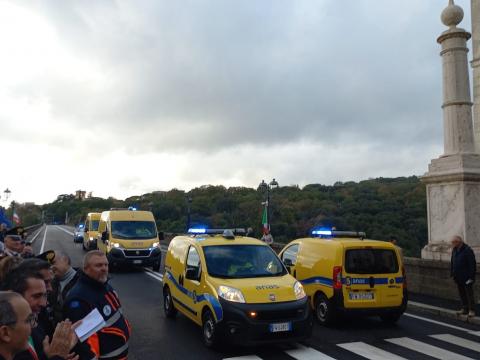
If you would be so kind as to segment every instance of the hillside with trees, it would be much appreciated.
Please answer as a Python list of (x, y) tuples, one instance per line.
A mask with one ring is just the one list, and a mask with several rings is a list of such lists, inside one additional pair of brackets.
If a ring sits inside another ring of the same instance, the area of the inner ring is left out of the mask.
[[(419, 256), (421, 249), (427, 242), (426, 202), (425, 187), (417, 177), (381, 178), (355, 182), (337, 183), (332, 186), (313, 184), (301, 188), (297, 186), (283, 186), (271, 191), (271, 229), (276, 242), (287, 242), (293, 239), (307, 235), (312, 227), (319, 226), (334, 226), (339, 230), (349, 230), (366, 231), (368, 238), (387, 240), (393, 235), (397, 238), (406, 255)], [(253, 227), (257, 236), (261, 236), (261, 225), (262, 203), (265, 199), (265, 194), (261, 191), (253, 188), (213, 186), (206, 185), (187, 192), (175, 189), (168, 191), (159, 191), (128, 198), (124, 200), (93, 198), (82, 200), (76, 200), (73, 195), (61, 195), (52, 203), (41, 206), (37, 214), (43, 212), (46, 221), (62, 223), (68, 212), (69, 223), (74, 224), (80, 222), (88, 211), (100, 211), (114, 207), (125, 207), (132, 206), (153, 212), (160, 230), (167, 232), (180, 233), (185, 231), (187, 220), (187, 209), (190, 204), (191, 211), (191, 224), (218, 227)]]

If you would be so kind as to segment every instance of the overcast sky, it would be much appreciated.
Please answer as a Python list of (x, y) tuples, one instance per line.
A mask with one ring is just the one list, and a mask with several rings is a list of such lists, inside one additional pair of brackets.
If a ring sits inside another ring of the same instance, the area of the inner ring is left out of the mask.
[[(429, 161), (442, 153), (441, 62), (436, 38), (445, 28), (440, 21), (440, 14), (448, 0), (266, 0), (230, 1), (226, 0), (76, 1), (0, 1), (0, 150), (3, 164), (0, 179), (1, 194), (9, 186), (16, 201), (52, 202), (58, 194), (86, 190), (97, 196), (123, 198), (156, 190), (186, 189), (205, 184), (222, 184), (226, 186), (257, 186), (262, 179), (276, 178), (281, 185), (324, 183), (382, 177), (420, 175), (426, 172)], [(470, 1), (457, 1), (465, 10), (464, 28), (470, 29)]]

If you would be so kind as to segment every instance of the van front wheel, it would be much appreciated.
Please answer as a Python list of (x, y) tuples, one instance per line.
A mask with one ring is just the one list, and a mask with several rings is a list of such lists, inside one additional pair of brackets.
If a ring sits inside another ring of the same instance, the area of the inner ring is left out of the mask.
[(215, 319), (213, 315), (210, 310), (206, 310), (202, 316), (203, 324), (202, 326), (203, 338), (205, 346), (209, 348), (215, 348), (217, 345), (217, 327)]
[(172, 297), (170, 291), (168, 287), (165, 287), (163, 291), (164, 309), (165, 316), (168, 318), (172, 318), (176, 317), (177, 311), (174, 306)]
[(315, 313), (316, 317), (320, 324), (327, 326), (332, 325), (335, 321), (335, 310), (333, 305), (331, 301), (323, 294), (317, 294), (315, 298)]

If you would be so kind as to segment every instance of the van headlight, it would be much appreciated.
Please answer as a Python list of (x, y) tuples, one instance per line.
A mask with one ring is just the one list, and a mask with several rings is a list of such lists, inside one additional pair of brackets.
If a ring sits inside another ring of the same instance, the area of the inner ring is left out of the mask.
[(112, 243), (112, 246), (115, 248), (120, 248), (121, 247), (119, 243)]
[(152, 248), (156, 248), (159, 247), (160, 243), (159, 245), (159, 242), (155, 242), (152, 244)]
[(94, 238), (92, 237), (89, 238), (90, 241), (94, 241)]
[(222, 298), (228, 301), (240, 303), (245, 303), (245, 300), (243, 295), (241, 291), (238, 289), (227, 286), (221, 285), (218, 289), (218, 295)]
[(306, 294), (303, 286), (300, 282), (296, 281), (293, 287), (296, 298), (298, 300), (302, 299), (306, 297)]

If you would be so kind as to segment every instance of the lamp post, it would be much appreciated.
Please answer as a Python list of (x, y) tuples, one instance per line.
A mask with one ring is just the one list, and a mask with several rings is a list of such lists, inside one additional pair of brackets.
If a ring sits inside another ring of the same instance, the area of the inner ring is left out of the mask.
[(191, 224), (191, 209), (192, 197), (190, 196), (186, 196), (187, 208), (187, 221), (186, 231), (187, 233), (190, 228)]
[(4, 202), (7, 202), (11, 194), (11, 189), (10, 191), (8, 187), (4, 190), (3, 194), (4, 192)]
[(260, 185), (259, 183), (258, 190), (265, 191), (266, 195), (266, 201), (261, 204), (265, 204), (267, 213), (267, 225), (270, 232), (271, 221), (270, 218), (270, 193), (274, 188), (278, 188), (280, 186), (274, 177), (273, 179), (270, 183), (266, 183), (263, 179)]

